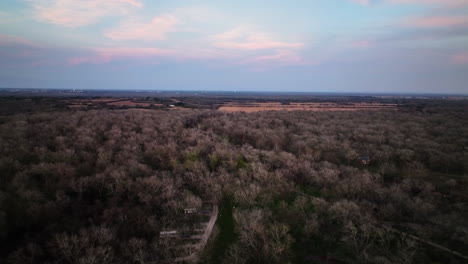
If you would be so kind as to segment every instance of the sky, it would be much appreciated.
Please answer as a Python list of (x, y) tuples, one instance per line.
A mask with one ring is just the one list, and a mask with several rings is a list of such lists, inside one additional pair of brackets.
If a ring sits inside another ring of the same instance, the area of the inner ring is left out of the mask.
[(0, 5), (0, 87), (11, 88), (113, 89), (267, 91), (386, 93), (445, 93), (468, 94), (468, 0), (229, 0), (1, 0)]

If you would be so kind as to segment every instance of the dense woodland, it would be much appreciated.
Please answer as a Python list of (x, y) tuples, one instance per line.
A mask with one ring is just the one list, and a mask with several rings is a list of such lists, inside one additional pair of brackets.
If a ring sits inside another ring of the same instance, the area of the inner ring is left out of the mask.
[[(234, 264), (249, 263), (327, 263), (412, 263), (467, 263), (465, 259), (405, 235), (409, 234), (468, 256), (468, 154), (468, 104), (461, 102), (452, 104), (432, 102), (408, 107), (397, 111), (318, 112), (296, 111), (292, 112), (222, 113), (215, 110), (191, 110), (169, 111), (144, 109), (114, 110), (58, 110), (11, 113), (0, 118), (0, 263), (168, 263), (179, 254), (170, 239), (159, 239), (159, 231), (175, 228), (184, 228), (191, 223), (184, 218), (183, 208), (200, 206), (203, 201), (214, 201), (226, 212), (203, 255), (201, 262)], [(233, 228), (227, 237), (223, 228), (224, 217), (232, 217)], [(369, 156), (370, 165), (362, 165), (362, 156)]]

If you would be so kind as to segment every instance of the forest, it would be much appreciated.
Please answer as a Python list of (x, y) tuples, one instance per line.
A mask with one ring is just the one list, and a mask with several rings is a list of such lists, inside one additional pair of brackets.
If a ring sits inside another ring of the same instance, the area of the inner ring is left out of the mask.
[[(235, 264), (262, 263), (379, 263), (384, 264), (415, 263), (468, 263), (468, 101), (412, 100), (396, 110), (358, 111), (276, 111), (226, 113), (211, 109), (71, 109), (56, 103), (50, 108), (42, 107), (54, 99), (45, 99), (39, 108), (11, 110), (22, 100), (3, 98), (11, 111), (0, 116), (0, 263), (64, 263), (171, 263), (186, 255), (184, 232), (193, 232), (207, 216), (186, 214), (185, 209), (194, 208), (201, 211), (206, 204), (220, 206), (217, 222), (206, 246), (197, 253), (197, 262)], [(177, 237), (162, 237), (163, 232), (177, 230)]]

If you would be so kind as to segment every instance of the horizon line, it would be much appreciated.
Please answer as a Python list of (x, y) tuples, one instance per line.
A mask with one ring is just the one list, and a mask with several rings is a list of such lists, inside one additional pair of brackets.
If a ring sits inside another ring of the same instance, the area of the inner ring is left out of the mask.
[(142, 92), (185, 92), (218, 93), (265, 93), (292, 94), (322, 94), (351, 95), (405, 95), (448, 96), (452, 96), (463, 97), (468, 96), (468, 93), (458, 93), (426, 92), (381, 92), (359, 91), (355, 92), (343, 91), (294, 91), (268, 90), (204, 90), (192, 89), (194, 90), (186, 89), (140, 89), (118, 88), (45, 88), (9, 87), (0, 87), (0, 90), (44, 90), (67, 91), (74, 91), (72, 90), (84, 91), (127, 92), (136, 92), (134, 93)]

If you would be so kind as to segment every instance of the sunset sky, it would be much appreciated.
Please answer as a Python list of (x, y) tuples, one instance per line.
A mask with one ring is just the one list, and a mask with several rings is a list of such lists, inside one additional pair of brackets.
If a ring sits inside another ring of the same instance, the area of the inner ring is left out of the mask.
[(468, 0), (257, 0), (205, 1), (171, 0), (1, 0), (0, 5), (0, 88), (47, 88), (191, 90), (227, 90), (337, 92), (453, 93), (468, 94)]

